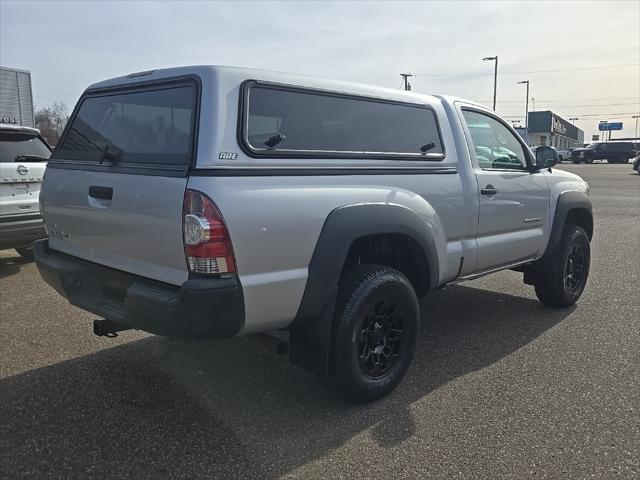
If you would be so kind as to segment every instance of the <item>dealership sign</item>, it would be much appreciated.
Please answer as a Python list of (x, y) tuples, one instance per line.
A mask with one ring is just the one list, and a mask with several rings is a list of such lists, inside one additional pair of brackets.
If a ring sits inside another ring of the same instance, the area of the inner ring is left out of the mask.
[(17, 120), (17, 116), (13, 115), (0, 115), (0, 123), (13, 124), (17, 124), (18, 122)]
[(598, 126), (599, 127), (599, 131), (609, 131), (622, 130), (623, 128), (623, 122), (600, 122)]
[(552, 132), (557, 133), (561, 135), (565, 135), (567, 131), (567, 129), (565, 125), (564, 125), (562, 121), (554, 116), (552, 116)]

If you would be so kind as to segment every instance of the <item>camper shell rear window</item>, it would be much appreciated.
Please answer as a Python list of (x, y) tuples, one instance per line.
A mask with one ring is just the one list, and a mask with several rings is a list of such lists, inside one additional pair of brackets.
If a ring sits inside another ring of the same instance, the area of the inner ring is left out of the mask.
[(443, 160), (444, 150), (436, 114), (428, 105), (409, 103), (267, 83), (249, 81), (244, 84), (240, 140), (245, 151), (252, 156), (291, 157), (368, 158), (426, 160)]
[(197, 87), (195, 82), (184, 81), (140, 87), (118, 89), (104, 92), (100, 91), (86, 93), (79, 103), (60, 143), (51, 159), (102, 164), (168, 168), (175, 167), (183, 168), (191, 164), (194, 148), (197, 101)]

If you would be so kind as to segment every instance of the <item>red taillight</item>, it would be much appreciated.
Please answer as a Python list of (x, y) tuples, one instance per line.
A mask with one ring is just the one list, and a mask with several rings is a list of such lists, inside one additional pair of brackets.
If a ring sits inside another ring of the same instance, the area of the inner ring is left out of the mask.
[(212, 274), (231, 273), (236, 271), (232, 246), (227, 229), (221, 214), (211, 199), (204, 194), (198, 191), (186, 189), (183, 204), (183, 236), (186, 260), (190, 272), (204, 274)]

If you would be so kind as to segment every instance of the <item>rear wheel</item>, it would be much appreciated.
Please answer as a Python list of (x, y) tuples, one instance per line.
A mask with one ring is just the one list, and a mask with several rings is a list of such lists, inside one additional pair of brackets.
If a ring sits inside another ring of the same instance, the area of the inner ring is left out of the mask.
[(340, 283), (338, 299), (334, 320), (332, 347), (332, 356), (334, 364), (334, 372), (325, 377), (326, 383), (345, 400), (361, 403), (367, 403), (386, 396), (398, 385), (406, 373), (415, 351), (419, 319), (419, 307), (415, 292), (409, 280), (399, 271), (387, 266), (366, 264), (355, 266), (344, 273)]
[(585, 158), (585, 163), (587, 164), (591, 164), (593, 163), (593, 159), (591, 158)]
[(34, 260), (34, 256), (33, 247), (20, 247), (15, 249), (19, 255), (26, 259), (30, 260)]
[(573, 305), (580, 297), (584, 290), (588, 277), (590, 265), (590, 248), (589, 237), (582, 227), (568, 223), (564, 229), (561, 241), (555, 252), (545, 262), (534, 284), (537, 297), (544, 304), (556, 307), (567, 307)]

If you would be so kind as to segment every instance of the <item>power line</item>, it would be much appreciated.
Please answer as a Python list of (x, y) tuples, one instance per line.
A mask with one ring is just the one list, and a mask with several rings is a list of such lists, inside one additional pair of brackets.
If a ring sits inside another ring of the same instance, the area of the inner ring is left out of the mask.
[[(536, 98), (536, 102), (550, 103), (565, 102), (576, 102), (599, 101), (607, 101), (630, 100), (636, 100), (640, 99), (640, 97), (619, 97), (615, 98), (610, 98), (588, 99), (552, 99), (540, 99)], [(522, 100), (513, 100), (498, 100), (497, 103), (522, 103)], [(474, 100), (480, 102), (490, 102), (493, 100)]]
[[(548, 70), (526, 71), (500, 72), (500, 75), (516, 75), (527, 74), (546, 73), (569, 72), (587, 70), (628, 67), (633, 66), (640, 66), (640, 63), (632, 63), (630, 64), (625, 64), (607, 65), (588, 67), (576, 67), (572, 68)], [(485, 76), (494, 75), (491, 73), (449, 73), (445, 74), (414, 74), (415, 77), (441, 77), (464, 76)]]

